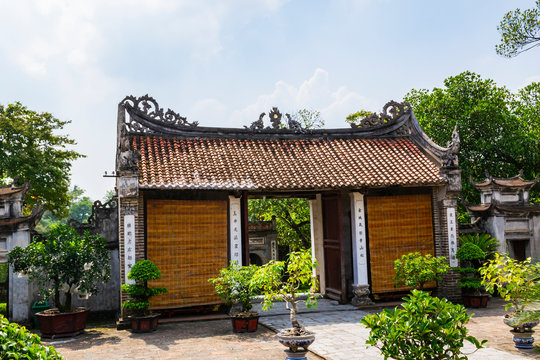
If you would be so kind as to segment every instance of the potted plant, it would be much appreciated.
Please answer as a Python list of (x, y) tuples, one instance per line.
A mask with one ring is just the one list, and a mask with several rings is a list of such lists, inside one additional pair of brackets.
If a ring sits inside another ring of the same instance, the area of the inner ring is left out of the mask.
[(217, 294), (226, 301), (226, 305), (231, 307), (230, 314), (234, 333), (251, 332), (256, 332), (258, 325), (259, 313), (251, 311), (252, 305), (251, 298), (254, 294), (255, 287), (250, 286), (252, 277), (257, 270), (257, 265), (241, 266), (235, 261), (231, 261), (229, 266), (221, 269), (218, 277), (209, 279), (209, 280), (215, 287)]
[[(304, 301), (309, 309), (313, 306), (318, 306), (315, 292), (319, 286), (316, 278), (313, 273), (316, 263), (312, 258), (310, 250), (305, 250), (290, 253), (286, 261), (272, 261), (260, 267), (254, 275), (252, 279), (252, 286), (260, 289), (264, 297), (262, 308), (265, 310), (271, 309), (275, 300), (278, 299), (285, 301), (287, 309), (290, 311), (291, 328), (282, 330), (277, 335), (280, 342), (284, 345), (289, 348), (289, 353), (295, 353), (295, 358), (302, 359), (308, 348), (315, 340), (315, 335), (303, 327), (296, 318), (298, 311), (298, 304)], [(298, 293), (303, 289), (311, 289), (306, 300), (299, 300)], [(303, 347), (303, 351), (298, 350)]]
[(460, 352), (465, 340), (469, 342), (477, 349), (482, 348), (486, 341), (479, 342), (476, 338), (468, 334), (467, 324), (472, 316), (468, 314), (463, 306), (458, 304), (453, 304), (446, 299), (431, 297), (426, 291), (412, 290), (411, 294), (406, 298), (404, 304), (391, 310), (386, 308), (380, 313), (365, 316), (360, 322), (371, 330), (366, 344), (377, 347), (381, 352), (385, 359), (391, 358), (397, 360), (420, 359), (448, 359), (463, 360), (469, 358)]
[(157, 328), (159, 314), (152, 313), (149, 309), (150, 304), (149, 299), (153, 296), (159, 294), (164, 293), (168, 290), (162, 287), (148, 288), (148, 281), (161, 278), (161, 272), (153, 262), (149, 260), (142, 260), (136, 262), (128, 273), (127, 278), (136, 282), (133, 284), (122, 284), (121, 289), (129, 295), (130, 299), (123, 303), (123, 307), (131, 312), (130, 321), (131, 319), (131, 328), (133, 332), (146, 332), (155, 331)]
[(404, 254), (400, 259), (396, 259), (394, 263), (394, 267), (396, 274), (394, 278), (395, 282), (395, 286), (405, 286), (414, 288), (419, 290), (423, 290), (426, 283), (432, 282), (436, 280), (440, 282), (441, 278), (440, 274), (447, 273), (449, 266), (445, 257), (435, 257), (429, 254), (423, 255), (419, 252)]
[(524, 261), (519, 261), (512, 259), (506, 255), (495, 254), (494, 259), (488, 261), (480, 270), (482, 277), (482, 283), (488, 292), (493, 293), (497, 291), (506, 302), (505, 311), (513, 310), (506, 314), (503, 319), (504, 323), (511, 327), (516, 347), (521, 348), (532, 348), (532, 344), (534, 340), (532, 334), (535, 332), (531, 329), (538, 324), (540, 319), (540, 312), (536, 311), (528, 311), (526, 307), (540, 300), (540, 265), (532, 263), (530, 258)]
[(88, 309), (72, 307), (72, 294), (77, 294), (89, 296), (97, 291), (97, 284), (107, 281), (110, 277), (109, 252), (106, 248), (106, 241), (100, 235), (91, 235), (86, 231), (81, 236), (71, 227), (63, 224), (52, 227), (44, 236), (42, 240), (35, 239), (26, 248), (16, 247), (9, 254), (9, 261), (15, 272), (27, 274), (30, 281), (39, 286), (44, 299), (54, 296), (54, 308), (36, 314), (39, 321), (42, 337), (66, 337), (78, 335), (85, 329)]
[(464, 242), (457, 251), (456, 256), (461, 262), (462, 267), (457, 268), (456, 271), (462, 275), (458, 284), (463, 290), (463, 298), (465, 306), (474, 308), (481, 307), (486, 307), (488, 302), (489, 296), (484, 290), (479, 270), (483, 263), (486, 257), (485, 252), (478, 246), (471, 242)]

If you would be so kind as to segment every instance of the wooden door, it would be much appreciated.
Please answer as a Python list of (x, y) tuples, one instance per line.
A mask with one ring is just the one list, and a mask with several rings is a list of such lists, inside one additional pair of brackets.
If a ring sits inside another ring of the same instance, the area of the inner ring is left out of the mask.
[(151, 309), (175, 308), (223, 302), (216, 294), (213, 285), (208, 282), (209, 278), (217, 276), (221, 268), (227, 266), (227, 202), (220, 200), (175, 200), (149, 199), (146, 204), (147, 216), (147, 258), (155, 262), (162, 274), (162, 278), (151, 282), (151, 286), (167, 287), (168, 292), (151, 298)]
[[(394, 287), (394, 261), (403, 255), (413, 252), (417, 252), (434, 255), (434, 242), (431, 200), (430, 194), (414, 194), (410, 195), (374, 196), (367, 197), (367, 211), (368, 233), (371, 279), (372, 293), (386, 293), (410, 289), (404, 287), (398, 288)], [(435, 286), (435, 282), (427, 285)]]
[(326, 295), (330, 298), (341, 301), (345, 301), (346, 294), (344, 270), (343, 267), (343, 250), (342, 218), (341, 203), (339, 195), (333, 194), (331, 195), (323, 195), (322, 200), (323, 226), (323, 244), (324, 252)]

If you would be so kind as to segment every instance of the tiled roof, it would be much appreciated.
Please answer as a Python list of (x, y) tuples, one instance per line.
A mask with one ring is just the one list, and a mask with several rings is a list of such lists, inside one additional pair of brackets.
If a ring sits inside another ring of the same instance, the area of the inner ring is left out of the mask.
[(434, 163), (411, 141), (405, 138), (390, 138), (368, 139), (350, 138), (332, 139), (314, 138), (286, 139), (274, 138), (262, 139), (200, 138), (180, 137), (172, 138), (155, 135), (133, 136), (132, 146), (140, 152), (139, 172), (141, 188), (209, 189), (262, 190), (305, 190), (371, 187), (428, 185), (445, 183), (439, 172), (439, 167)]

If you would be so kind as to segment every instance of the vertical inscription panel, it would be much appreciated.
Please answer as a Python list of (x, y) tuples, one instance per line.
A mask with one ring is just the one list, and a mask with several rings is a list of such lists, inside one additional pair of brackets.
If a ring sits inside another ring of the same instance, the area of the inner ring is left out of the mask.
[(128, 280), (127, 275), (135, 263), (135, 215), (124, 215), (124, 255), (125, 273), (125, 277), (124, 281), (128, 284), (133, 284), (136, 282), (133, 280)]
[(458, 267), (458, 261), (456, 257), (457, 247), (457, 229), (455, 208), (451, 207), (446, 209), (447, 215), (448, 240), (449, 254), (449, 262), (451, 267)]
[(353, 246), (354, 280), (355, 284), (368, 284), (367, 253), (365, 219), (364, 198), (363, 194), (357, 193), (352, 193), (352, 204)]
[(236, 261), (240, 265), (242, 265), (242, 254), (241, 213), (241, 199), (230, 196), (229, 198), (230, 216), (229, 214), (230, 224), (230, 261)]

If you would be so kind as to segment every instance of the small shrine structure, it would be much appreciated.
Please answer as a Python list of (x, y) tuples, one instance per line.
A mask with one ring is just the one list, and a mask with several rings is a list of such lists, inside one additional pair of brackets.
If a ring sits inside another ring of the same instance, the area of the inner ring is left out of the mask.
[(532, 180), (523, 180), (521, 171), (519, 175), (509, 178), (495, 178), (488, 175), (484, 181), (478, 182), (470, 181), (480, 193), (481, 205), (472, 205), (467, 207), (472, 219), (472, 223), (480, 227), (499, 241), (499, 252), (508, 253), (513, 259), (522, 260), (531, 257), (536, 259), (540, 258), (540, 205), (529, 204), (529, 190), (538, 183), (539, 178)]
[[(120, 102), (118, 109), (118, 136), (116, 166), (119, 215), (120, 282), (127, 282), (126, 274), (137, 260), (149, 259), (155, 262), (162, 272), (162, 278), (152, 285), (168, 287), (168, 292), (152, 299), (151, 308), (156, 310), (181, 308), (221, 303), (209, 281), (232, 259), (242, 265), (249, 264), (248, 213), (248, 198), (277, 197), (303, 197), (310, 202), (312, 251), (318, 263), (316, 271), (323, 295), (343, 302), (363, 303), (370, 294), (384, 294), (407, 290), (393, 287), (394, 260), (404, 254), (416, 251), (447, 257), (451, 266), (456, 266), (457, 237), (456, 200), (461, 188), (457, 157), (459, 138), (456, 128), (451, 142), (444, 148), (431, 141), (422, 130), (410, 106), (406, 103), (388, 102), (380, 114), (372, 114), (350, 128), (336, 129), (306, 129), (289, 115), (273, 108), (251, 124), (240, 128), (203, 127), (171, 110), (164, 111), (153, 98), (128, 96)], [(438, 285), (438, 295), (456, 299), (460, 296), (457, 273), (449, 272)]]
[[(7, 263), (8, 259), (7, 255), (15, 246), (25, 247), (31, 242), (31, 232), (40, 220), (44, 210), (41, 206), (34, 207), (32, 213), (26, 216), (23, 213), (24, 201), (30, 186), (27, 182), (20, 186), (16, 186), (17, 180), (14, 180), (13, 184), (4, 186), (0, 186), (0, 263)], [(14, 273), (10, 266), (8, 276), (8, 286), (7, 313), (8, 317), (11, 321), (22, 322), (27, 322), (31, 314), (31, 306), (33, 297), (32, 286), (28, 281), (27, 277), (19, 273)]]

